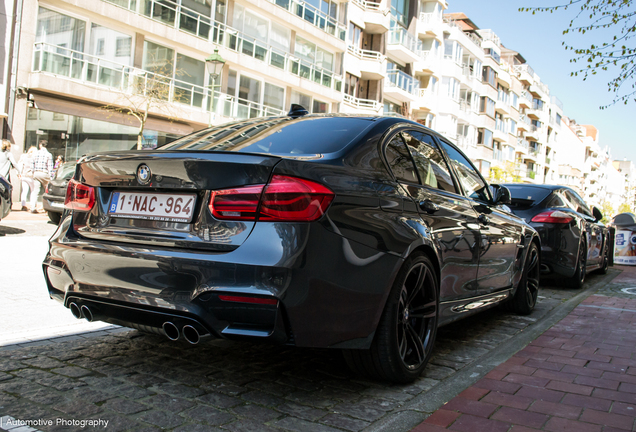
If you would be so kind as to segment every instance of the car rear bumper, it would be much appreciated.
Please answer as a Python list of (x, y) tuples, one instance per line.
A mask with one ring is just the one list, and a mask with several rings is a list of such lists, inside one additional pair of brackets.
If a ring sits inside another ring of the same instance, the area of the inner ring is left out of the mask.
[(50, 243), (50, 249), (42, 265), (50, 296), (68, 307), (72, 304), (89, 307), (94, 319), (160, 333), (163, 323), (171, 322), (180, 328), (190, 324), (201, 334), (221, 338), (254, 338), (309, 347), (367, 348), (370, 344), (392, 282), (402, 262), (400, 256), (380, 252), (349, 240), (325, 228), (321, 223), (303, 224), (257, 223), (254, 230), (242, 246), (230, 252), (213, 253), (173, 248), (138, 247), (126, 243), (100, 242), (78, 237), (71, 228), (71, 215), (62, 220)]
[(541, 262), (544, 272), (564, 277), (572, 277), (576, 271), (578, 253), (578, 249), (580, 242), (580, 238), (571, 225), (540, 223), (531, 223), (531, 225), (539, 234), (541, 241)]
[(48, 212), (63, 213), (64, 209), (64, 203), (65, 197), (46, 194), (42, 197), (43, 209)]

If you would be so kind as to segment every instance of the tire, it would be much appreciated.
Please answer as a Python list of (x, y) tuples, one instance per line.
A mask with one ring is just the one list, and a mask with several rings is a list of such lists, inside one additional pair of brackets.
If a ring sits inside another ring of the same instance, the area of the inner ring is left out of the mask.
[(48, 216), (51, 222), (57, 225), (60, 222), (61, 218), (61, 214), (56, 212), (48, 211)]
[(433, 265), (425, 254), (416, 253), (406, 260), (393, 285), (376, 331), (370, 350), (347, 350), (343, 352), (345, 359), (350, 367), (359, 374), (377, 379), (394, 383), (409, 383), (417, 379), (425, 368), (430, 358), (437, 332), (439, 301), (438, 297), (439, 289), (437, 278)]
[(603, 259), (603, 264), (601, 268), (596, 271), (597, 274), (603, 274), (601, 275), (607, 274), (609, 266), (609, 246), (607, 243), (608, 240), (606, 239), (604, 248)]
[(582, 242), (579, 248), (578, 256), (577, 261), (577, 266), (574, 275), (568, 279), (568, 283), (570, 287), (578, 289), (582, 288), (585, 280), (586, 272), (586, 254), (587, 248), (585, 242)]
[(535, 243), (530, 243), (529, 249), (526, 256), (525, 263), (522, 276), (518, 284), (515, 292), (510, 301), (510, 307), (512, 311), (520, 315), (527, 315), (531, 313), (535, 307), (538, 295), (540, 279), (540, 257), (538, 248)]

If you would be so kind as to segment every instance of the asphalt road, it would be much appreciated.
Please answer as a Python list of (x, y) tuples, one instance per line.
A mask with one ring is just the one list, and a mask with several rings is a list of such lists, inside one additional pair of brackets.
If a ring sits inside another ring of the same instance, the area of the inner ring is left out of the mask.
[(338, 351), (294, 348), (216, 340), (194, 346), (132, 331), (112, 328), (89, 335), (85, 332), (100, 330), (99, 325), (75, 320), (65, 308), (48, 298), (40, 265), (46, 249), (46, 240), (55, 228), (39, 215), (37, 220), (9, 220), (0, 222), (0, 231), (8, 234), (0, 239), (0, 258), (4, 274), (0, 283), (0, 294), (4, 300), (0, 326), (8, 336), (0, 335), (0, 417), (51, 419), (54, 424), (38, 426), (40, 430), (87, 430), (77, 426), (57, 425), (56, 420), (100, 419), (109, 422), (107, 431), (163, 429), (188, 432), (213, 430), (250, 431), (287, 430), (304, 431), (375, 430), (408, 431), (440, 406), (511, 356), (565, 315), (585, 297), (598, 289), (607, 289), (608, 282), (619, 273), (613, 269), (606, 276), (590, 276), (583, 291), (554, 286), (543, 286), (536, 309), (530, 316), (520, 317), (497, 308), (440, 329), (433, 357), (423, 376), (413, 384), (399, 386), (366, 380), (350, 373)]

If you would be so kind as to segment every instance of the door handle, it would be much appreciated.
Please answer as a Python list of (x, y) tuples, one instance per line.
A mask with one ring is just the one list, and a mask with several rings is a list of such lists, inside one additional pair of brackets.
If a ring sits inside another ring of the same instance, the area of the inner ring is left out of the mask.
[(482, 214), (480, 214), (478, 218), (479, 223), (483, 225), (487, 225), (490, 223), (490, 219), (486, 215)]
[(439, 206), (433, 202), (429, 199), (420, 202), (419, 205), (421, 209), (427, 212), (434, 212), (439, 210)]

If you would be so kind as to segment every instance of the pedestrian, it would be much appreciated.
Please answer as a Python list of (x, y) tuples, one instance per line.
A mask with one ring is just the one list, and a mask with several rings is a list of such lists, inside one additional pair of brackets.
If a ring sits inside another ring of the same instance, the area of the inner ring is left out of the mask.
[(56, 177), (55, 176), (59, 167), (64, 163), (64, 159), (63, 156), (59, 155), (58, 155), (55, 160), (54, 166), (53, 173), (51, 177), (52, 179)]
[(28, 209), (26, 206), (27, 198), (29, 193), (34, 194), (33, 161), (34, 154), (37, 150), (36, 146), (31, 146), (27, 152), (22, 155), (18, 163), (18, 169), (21, 182), (21, 186), (22, 190), (21, 195), (21, 211), (27, 211)]
[(10, 177), (10, 170), (12, 166), (17, 169), (17, 164), (11, 152), (11, 145), (8, 140), (4, 140), (0, 149), (0, 176), (6, 177), (7, 181), (11, 182)]
[(37, 201), (41, 188), (46, 189), (52, 177), (53, 167), (53, 159), (51, 153), (45, 148), (49, 145), (47, 140), (41, 140), (39, 143), (39, 149), (35, 153), (33, 158), (34, 190), (31, 194), (31, 213), (37, 213)]

